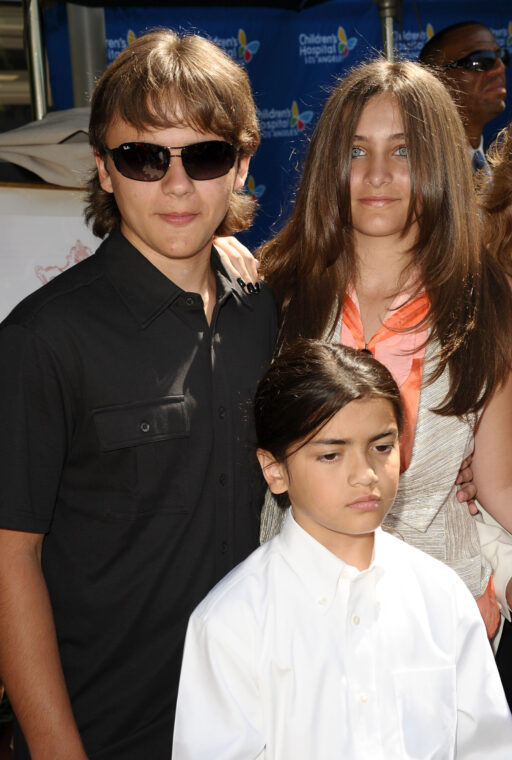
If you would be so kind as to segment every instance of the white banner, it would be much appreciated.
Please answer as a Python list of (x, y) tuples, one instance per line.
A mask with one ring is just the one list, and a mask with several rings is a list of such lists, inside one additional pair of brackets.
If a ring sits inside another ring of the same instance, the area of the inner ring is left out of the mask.
[(80, 191), (43, 188), (0, 186), (0, 321), (4, 318), (19, 301), (66, 269), (93, 253), (101, 242), (86, 226), (83, 218), (84, 194)]

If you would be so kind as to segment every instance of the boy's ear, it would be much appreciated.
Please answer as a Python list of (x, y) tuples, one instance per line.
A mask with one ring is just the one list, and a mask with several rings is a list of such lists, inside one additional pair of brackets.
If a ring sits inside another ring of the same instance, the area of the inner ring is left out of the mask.
[(246, 181), (248, 173), (250, 160), (251, 156), (242, 156), (238, 162), (234, 186), (234, 190), (237, 191), (242, 189)]
[(286, 469), (284, 464), (277, 461), (270, 452), (262, 449), (257, 449), (257, 457), (262, 470), (263, 475), (272, 493), (276, 494), (285, 493), (288, 489), (288, 480), (286, 476)]
[(106, 162), (106, 155), (101, 156), (98, 152), (94, 151), (94, 156), (98, 172), (99, 181), (101, 186), (103, 190), (109, 193), (113, 193), (112, 181), (111, 180), (110, 175), (106, 167), (105, 160)]

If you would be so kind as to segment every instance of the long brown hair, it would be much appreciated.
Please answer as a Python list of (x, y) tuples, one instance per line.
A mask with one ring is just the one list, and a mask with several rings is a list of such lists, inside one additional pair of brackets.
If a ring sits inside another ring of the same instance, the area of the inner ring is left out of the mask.
[(477, 179), (477, 190), (479, 203), (482, 214), (484, 244), (508, 274), (512, 276), (512, 124), (500, 133), (500, 135), (488, 152), (488, 159), (491, 169), (489, 173), (480, 173)]
[(430, 339), (439, 341), (438, 363), (430, 378), (431, 382), (450, 366), (450, 390), (438, 413), (460, 415), (480, 409), (492, 390), (504, 380), (510, 368), (512, 308), (508, 289), (496, 267), (482, 255), (476, 206), (465, 131), (449, 93), (434, 75), (416, 63), (378, 60), (357, 67), (337, 84), (326, 104), (312, 136), (292, 215), (277, 236), (261, 248), (262, 272), (275, 297), (281, 320), (281, 344), (290, 342), (298, 336), (316, 338), (332, 333), (341, 313), (343, 298), (349, 284), (356, 281), (358, 263), (353, 240), (350, 205), (350, 160), (353, 137), (362, 112), (369, 99), (380, 93), (395, 97), (403, 117), (411, 178), (411, 200), (404, 235), (416, 216), (419, 232), (414, 248), (414, 263), (421, 273), (421, 284), (430, 299), (429, 313)]
[[(147, 128), (168, 128), (185, 124), (203, 132), (212, 132), (234, 145), (240, 157), (253, 155), (260, 140), (255, 106), (247, 73), (215, 44), (197, 35), (180, 36), (173, 31), (162, 29), (140, 37), (122, 51), (101, 77), (92, 96), (89, 135), (90, 144), (101, 157), (105, 154), (107, 130), (112, 122), (119, 118), (141, 131)], [(94, 171), (88, 186), (89, 194), (85, 214), (87, 222), (92, 221), (93, 233), (102, 237), (121, 222), (121, 217), (114, 196), (101, 188), (97, 171)], [(228, 213), (215, 234), (228, 235), (248, 227), (252, 220), (256, 206), (249, 196), (241, 192), (232, 194)]]

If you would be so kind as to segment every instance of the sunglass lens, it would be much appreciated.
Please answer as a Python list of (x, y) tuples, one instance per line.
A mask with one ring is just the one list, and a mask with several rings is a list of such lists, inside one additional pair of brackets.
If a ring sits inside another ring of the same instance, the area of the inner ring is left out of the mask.
[(226, 142), (222, 141), (206, 141), (189, 145), (183, 148), (181, 155), (184, 167), (189, 176), (195, 180), (207, 180), (217, 178), (223, 176), (228, 173), (234, 164), (236, 152), (233, 146)]
[(508, 49), (500, 49), (500, 50), (479, 53), (474, 54), (474, 56), (468, 56), (471, 69), (475, 71), (488, 71), (494, 67), (497, 59), (500, 59), (503, 63), (505, 67), (508, 67), (510, 60), (510, 55)]
[(487, 55), (479, 54), (472, 57), (468, 57), (468, 64), (467, 68), (472, 71), (488, 71), (494, 66), (496, 61), (496, 57), (489, 56)]
[(156, 181), (161, 179), (165, 174), (169, 165), (169, 150), (163, 147), (147, 143), (126, 143), (117, 148), (115, 154), (115, 161), (117, 169), (125, 176), (131, 179), (142, 181)]

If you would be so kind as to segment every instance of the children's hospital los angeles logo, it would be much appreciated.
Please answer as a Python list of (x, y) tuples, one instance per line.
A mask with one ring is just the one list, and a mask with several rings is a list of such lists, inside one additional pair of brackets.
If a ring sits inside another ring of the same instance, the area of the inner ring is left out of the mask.
[[(239, 29), (237, 36), (213, 37), (212, 41), (233, 59), (246, 64), (249, 64), (260, 48), (260, 41), (255, 39), (248, 41), (248, 35), (244, 29)], [(106, 42), (108, 63), (112, 62), (115, 58), (125, 47), (136, 39), (137, 35), (132, 29), (128, 29), (125, 35), (113, 38), (107, 38)]]
[(247, 63), (251, 61), (253, 56), (256, 54), (260, 46), (260, 42), (257, 40), (247, 42), (247, 37), (245, 32), (243, 29), (239, 29), (238, 34), (238, 58)]
[(312, 120), (313, 116), (313, 111), (307, 111), (299, 112), (297, 101), (293, 101), (291, 109), (290, 127), (296, 127), (297, 131), (302, 131), (308, 123)]
[(252, 175), (250, 175), (247, 180), (246, 185), (244, 189), (245, 194), (252, 198), (255, 201), (261, 198), (265, 191), (266, 187), (261, 184), (257, 185)]
[(268, 108), (258, 109), (258, 118), (260, 125), (261, 134), (263, 138), (294, 137), (305, 129), (306, 125), (312, 121), (315, 112), (308, 110), (300, 111), (297, 100), (293, 100), (291, 107), (283, 108)]
[(344, 28), (339, 26), (336, 35), (334, 32), (329, 34), (311, 33), (300, 33), (298, 38), (299, 50), (299, 55), (306, 64), (342, 63), (357, 44), (357, 39), (353, 37), (348, 38)]
[(244, 29), (239, 29), (236, 37), (232, 36), (228, 37), (213, 37), (212, 41), (222, 49), (225, 53), (238, 62), (250, 63), (260, 48), (260, 41), (255, 39), (248, 41), (248, 35)]

